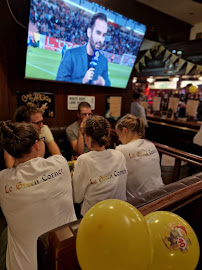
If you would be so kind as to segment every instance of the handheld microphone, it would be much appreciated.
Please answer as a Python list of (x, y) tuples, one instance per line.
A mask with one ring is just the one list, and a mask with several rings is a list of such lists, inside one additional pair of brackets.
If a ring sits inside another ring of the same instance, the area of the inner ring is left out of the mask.
[[(100, 51), (98, 50), (94, 50), (94, 55), (93, 53), (92, 59), (90, 63), (90, 68), (92, 68), (96, 69), (96, 65), (97, 66), (100, 54)], [(92, 82), (92, 80), (90, 80), (89, 83), (90, 85)]]
[(95, 50), (93, 55), (92, 58), (91, 62), (90, 63), (90, 68), (96, 68), (96, 67), (98, 63), (98, 61), (100, 54), (99, 50)]

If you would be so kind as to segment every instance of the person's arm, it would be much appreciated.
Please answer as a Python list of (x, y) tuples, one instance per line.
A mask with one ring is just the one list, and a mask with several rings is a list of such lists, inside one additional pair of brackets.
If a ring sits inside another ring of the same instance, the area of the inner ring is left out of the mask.
[(111, 83), (109, 79), (108, 66), (108, 62), (106, 58), (105, 60), (104, 69), (102, 75), (102, 76), (104, 80), (104, 86), (111, 86)]
[(82, 133), (82, 132), (80, 129), (79, 131), (77, 140), (72, 141), (70, 142), (74, 152), (76, 155), (80, 155), (84, 153), (84, 139)]
[(108, 72), (108, 68), (107, 71), (104, 73), (103, 78), (104, 80), (104, 84), (98, 84), (100, 85), (107, 86), (111, 86), (111, 83), (109, 79)]
[(54, 139), (54, 138), (51, 131), (47, 125), (44, 125), (44, 126), (41, 131), (41, 136), (44, 137), (45, 137), (45, 143), (47, 147), (50, 154), (51, 155), (62, 155), (58, 146)]
[(46, 144), (49, 152), (51, 156), (52, 155), (62, 155), (60, 150), (58, 146), (54, 140)]
[(140, 116), (143, 120), (145, 127), (148, 127), (148, 123), (147, 123), (145, 111), (144, 107), (141, 106), (140, 115)]
[[(78, 159), (75, 163), (75, 166), (72, 178), (73, 192), (73, 197), (74, 203), (81, 203), (83, 200), (84, 199), (89, 180), (88, 174), (88, 170), (84, 160), (79, 158)], [(88, 179), (88, 182), (85, 180)]]
[(5, 149), (4, 151), (4, 161), (7, 169), (8, 168), (12, 168), (14, 166), (15, 160)]
[(85, 143), (84, 142), (83, 131), (83, 127), (85, 120), (86, 122), (87, 117), (85, 117), (81, 123), (79, 129), (78, 133), (78, 137), (76, 137), (76, 136), (72, 130), (68, 130), (68, 128), (67, 127), (66, 133), (69, 140), (73, 149), (75, 155), (80, 155), (84, 153), (84, 147)]
[(84, 153), (84, 143), (83, 130), (83, 126), (85, 122), (88, 117), (85, 117), (82, 121), (80, 125), (79, 132), (78, 131), (78, 136), (77, 140), (71, 141), (71, 144), (74, 151), (77, 155), (80, 155)]

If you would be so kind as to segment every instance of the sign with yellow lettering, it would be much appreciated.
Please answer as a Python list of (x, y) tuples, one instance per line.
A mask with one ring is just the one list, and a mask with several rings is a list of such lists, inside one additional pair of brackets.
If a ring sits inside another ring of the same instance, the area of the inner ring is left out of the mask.
[(22, 106), (28, 104), (34, 104), (38, 106), (36, 107), (42, 108), (44, 111), (44, 117), (54, 117), (55, 115), (55, 96), (53, 93), (43, 92), (34, 92), (18, 91), (17, 94), (17, 107)]

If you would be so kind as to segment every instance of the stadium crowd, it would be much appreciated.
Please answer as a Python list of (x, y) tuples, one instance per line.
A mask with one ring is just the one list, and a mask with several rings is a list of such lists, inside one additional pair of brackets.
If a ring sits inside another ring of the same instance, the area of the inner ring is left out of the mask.
[[(36, 25), (39, 33), (47, 36), (57, 38), (65, 41), (82, 45), (86, 44), (87, 38), (86, 31), (90, 18), (84, 11), (79, 9), (75, 7), (70, 8), (62, 1), (58, 1), (49, 0), (45, 1), (37, 0), (32, 0), (30, 8), (30, 20), (32, 24)], [(109, 24), (108, 29), (108, 35), (106, 38), (105, 43), (102, 50), (107, 52), (120, 55), (124, 54), (134, 54), (134, 52), (138, 50), (141, 44), (140, 38), (132, 30), (129, 33), (122, 31), (117, 24), (115, 29), (115, 27)]]

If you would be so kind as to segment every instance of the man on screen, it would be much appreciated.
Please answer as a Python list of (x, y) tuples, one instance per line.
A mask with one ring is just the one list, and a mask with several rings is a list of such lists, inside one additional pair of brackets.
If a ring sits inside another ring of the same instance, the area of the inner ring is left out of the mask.
[(87, 30), (88, 42), (86, 45), (71, 49), (67, 50), (64, 55), (61, 61), (57, 74), (56, 80), (61, 81), (73, 82), (78, 83), (98, 85), (106, 86), (110, 86), (110, 81), (108, 75), (108, 62), (107, 60), (100, 51), (102, 48), (107, 32), (107, 18), (105, 14), (101, 13), (95, 13), (91, 19), (90, 24)]

